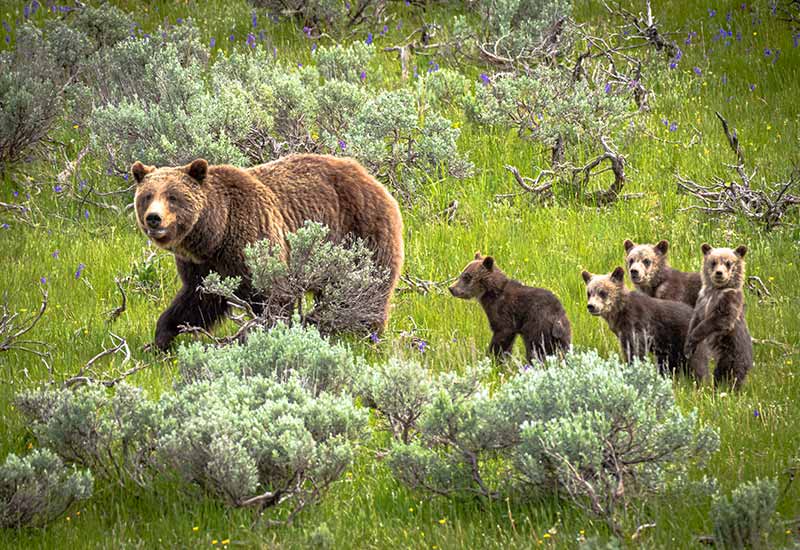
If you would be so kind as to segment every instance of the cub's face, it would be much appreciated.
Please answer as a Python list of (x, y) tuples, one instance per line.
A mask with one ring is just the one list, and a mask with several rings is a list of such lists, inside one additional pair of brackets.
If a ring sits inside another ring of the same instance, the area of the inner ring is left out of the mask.
[(486, 278), (494, 270), (494, 259), (490, 256), (484, 257), (479, 253), (475, 253), (475, 259), (466, 266), (457, 280), (449, 289), (452, 295), (458, 298), (464, 299), (479, 298), (487, 290), (484, 282)]
[(612, 273), (603, 275), (594, 275), (586, 271), (582, 271), (582, 276), (587, 287), (587, 309), (590, 314), (598, 316), (604, 315), (610, 313), (616, 309), (620, 297), (623, 291), (624, 271), (622, 267), (617, 267)]
[(740, 287), (743, 283), (745, 268), (744, 258), (747, 248), (743, 245), (735, 249), (725, 248), (714, 248), (707, 244), (702, 244), (702, 250), (704, 255), (703, 268), (703, 277), (706, 283), (718, 288)]
[(626, 252), (626, 266), (631, 280), (635, 285), (639, 285), (647, 287), (666, 262), (666, 255), (669, 245), (668, 241), (664, 240), (655, 245), (647, 244), (636, 244), (629, 240), (625, 240), (624, 245)]
[(205, 195), (202, 191), (208, 164), (200, 158), (187, 167), (173, 167), (156, 168), (152, 166), (146, 166), (139, 162), (134, 163), (131, 170), (137, 184), (134, 204), (139, 227), (157, 246), (168, 249), (180, 243), (195, 225), (205, 205)]

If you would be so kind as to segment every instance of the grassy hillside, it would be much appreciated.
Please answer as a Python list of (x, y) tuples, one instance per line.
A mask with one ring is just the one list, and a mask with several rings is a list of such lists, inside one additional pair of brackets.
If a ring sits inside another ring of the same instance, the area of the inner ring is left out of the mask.
[[(476, 250), (492, 255), (507, 274), (526, 283), (551, 289), (563, 302), (573, 325), (574, 345), (617, 354), (617, 341), (604, 322), (587, 314), (581, 269), (603, 274), (622, 264), (624, 238), (646, 243), (668, 238), (672, 265), (685, 271), (700, 268), (700, 243), (749, 246), (747, 274), (759, 276), (769, 290), (769, 297), (746, 291), (747, 319), (753, 338), (787, 344), (756, 344), (755, 366), (742, 393), (733, 394), (676, 381), (679, 404), (719, 430), (722, 447), (707, 469), (693, 475), (717, 477), (724, 492), (745, 480), (774, 476), (783, 490), (778, 507), (781, 522), (800, 517), (800, 486), (787, 473), (800, 455), (800, 232), (796, 212), (784, 227), (768, 232), (740, 217), (712, 217), (687, 209), (695, 201), (677, 191), (676, 172), (703, 183), (713, 175), (735, 177), (724, 165), (735, 161), (713, 112), (720, 111), (737, 130), (749, 169), (758, 169), (754, 182), (784, 181), (800, 159), (800, 49), (787, 24), (772, 16), (766, 2), (758, 6), (758, 18), (739, 2), (703, 3), (668, 0), (653, 3), (663, 29), (674, 29), (685, 55), (677, 69), (663, 68), (650, 83), (654, 92), (651, 112), (643, 115), (647, 131), (631, 136), (622, 148), (628, 159), (629, 192), (642, 192), (644, 197), (598, 209), (565, 202), (542, 208), (523, 194), (499, 201), (495, 195), (520, 191), (503, 165), (512, 164), (528, 175), (548, 157), (512, 132), (477, 127), (456, 109), (448, 114), (462, 129), (458, 147), (476, 166), (474, 177), (435, 182), (416, 205), (404, 208), (407, 274), (439, 282), (457, 275)], [(9, 548), (90, 547), (305, 547), (308, 534), (325, 521), (339, 547), (484, 548), (575, 547), (581, 536), (608, 535), (606, 525), (559, 500), (521, 506), (514, 503), (430, 499), (402, 487), (373, 455), (381, 442), (373, 441), (321, 504), (304, 511), (291, 528), (252, 527), (250, 514), (182, 493), (165, 480), (151, 492), (98, 484), (94, 496), (76, 511), (44, 529), (4, 532), (0, 544)], [(129, 379), (155, 394), (170, 390), (175, 375), (174, 358), (141, 350), (152, 338), (155, 322), (179, 286), (170, 254), (153, 250), (136, 228), (132, 210), (113, 211), (67, 199), (54, 191), (55, 177), (65, 166), (34, 160), (17, 164), (0, 182), (0, 201), (31, 207), (28, 224), (0, 208), (0, 270), (0, 290), (10, 306), (25, 316), (39, 308), (41, 278), (46, 278), (48, 309), (28, 338), (49, 343), (50, 363), (58, 375), (73, 373), (109, 343), (108, 330), (127, 338), (134, 359), (151, 365)], [(420, 293), (398, 293), (388, 332), (378, 344), (353, 340), (354, 348), (370, 357), (415, 356), (435, 370), (459, 370), (483, 357), (491, 335), (480, 305), (457, 300), (445, 292)], [(216, 38), (215, 56), (242, 47), (251, 24), (251, 9), (244, 1), (120, 2), (113, 3), (134, 13), (142, 28), (152, 29), (166, 20), (191, 17), (207, 41)], [(709, 498), (678, 499), (668, 496), (650, 501), (626, 522), (628, 537), (643, 523), (655, 523), (627, 544), (658, 548), (695, 548), (697, 535), (710, 533)], [(0, 351), (0, 456), (23, 451), (35, 442), (13, 405), (14, 394), (47, 378), (45, 365), (30, 352)], [(299, 63), (311, 63), (310, 42), (291, 23), (262, 23), (282, 58)], [(114, 279), (124, 277), (150, 264), (151, 293), (129, 291), (126, 311), (110, 325), (106, 313), (120, 303)], [(612, 24), (596, 1), (576, 1), (576, 19), (601, 27)], [(55, 137), (76, 152), (87, 139), (87, 129), (65, 120)], [(402, 85), (395, 53), (378, 56), (385, 88)], [(741, 38), (726, 46), (714, 37), (728, 11)], [(83, 172), (90, 185), (108, 181), (100, 160), (87, 157)], [(777, 546), (798, 541), (797, 524), (777, 528), (772, 542)], [(22, 16), (23, 2), (2, 2), (0, 18), (11, 21)], [(391, 45), (404, 33), (395, 30), (380, 38), (377, 29), (363, 28), (357, 36), (372, 31), (379, 46)], [(436, 7), (425, 19), (448, 21), (461, 7)], [(392, 21), (417, 22), (400, 1), (391, 7)], [(460, 203), (453, 222), (437, 214), (455, 199)], [(494, 366), (497, 381), (513, 373), (515, 366)], [(480, 67), (467, 67), (468, 75), (477, 80)], [(105, 361), (97, 369), (115, 371), (115, 364)], [(683, 43), (689, 32), (697, 33), (690, 46)], [(412, 336), (428, 342), (422, 352)], [(662, 120), (678, 123), (671, 132)], [(429, 58), (418, 57), (423, 71)]]

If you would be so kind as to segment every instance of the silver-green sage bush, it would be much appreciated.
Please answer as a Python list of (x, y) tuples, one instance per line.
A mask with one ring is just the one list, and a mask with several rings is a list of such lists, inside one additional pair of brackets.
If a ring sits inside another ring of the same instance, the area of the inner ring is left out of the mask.
[(765, 549), (770, 547), (768, 536), (774, 519), (779, 492), (777, 483), (773, 478), (743, 483), (734, 489), (730, 497), (720, 496), (714, 499), (711, 509), (711, 516), (713, 524), (715, 546), (724, 549)]

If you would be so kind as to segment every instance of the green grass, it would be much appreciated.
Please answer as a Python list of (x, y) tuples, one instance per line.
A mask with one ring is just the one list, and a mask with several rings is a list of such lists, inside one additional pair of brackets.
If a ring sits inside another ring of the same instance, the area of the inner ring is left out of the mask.
[[(800, 116), (797, 108), (800, 56), (787, 26), (762, 9), (762, 23), (754, 26), (736, 1), (714, 6), (718, 15), (710, 19), (706, 4), (673, 0), (655, 6), (664, 28), (685, 31), (699, 32), (677, 69), (656, 74), (652, 111), (641, 119), (656, 139), (639, 134), (620, 144), (629, 159), (629, 192), (645, 192), (645, 198), (600, 209), (567, 204), (541, 208), (522, 196), (500, 203), (493, 196), (518, 190), (502, 165), (513, 164), (526, 174), (546, 160), (543, 153), (510, 133), (500, 133), (462, 123), (460, 146), (477, 168), (475, 176), (463, 182), (445, 180), (433, 185), (419, 206), (405, 209), (407, 273), (441, 281), (457, 274), (477, 250), (494, 255), (501, 269), (523, 282), (552, 289), (563, 301), (572, 322), (575, 346), (597, 348), (604, 354), (617, 354), (617, 341), (604, 322), (586, 314), (581, 269), (605, 273), (622, 263), (624, 238), (645, 242), (670, 239), (672, 265), (688, 271), (700, 268), (700, 244), (748, 245), (748, 274), (760, 276), (772, 293), (766, 298), (747, 292), (747, 321), (754, 337), (788, 343), (792, 351), (769, 345), (756, 345), (756, 364), (743, 391), (735, 395), (675, 382), (679, 404), (719, 430), (722, 448), (708, 466), (693, 477), (716, 476), (724, 492), (756, 477), (777, 476), (783, 492), (792, 458), (800, 455), (800, 236), (796, 214), (788, 227), (766, 233), (743, 219), (710, 217), (683, 209), (693, 202), (675, 190), (676, 171), (703, 182), (733, 160), (713, 111), (720, 111), (737, 128), (750, 168), (758, 166), (757, 182), (782, 180), (800, 159)], [(374, 440), (320, 504), (303, 512), (293, 527), (270, 529), (251, 525), (252, 517), (245, 511), (230, 511), (196, 494), (185, 494), (167, 480), (148, 492), (98, 483), (93, 498), (47, 528), (4, 532), (0, 544), (9, 547), (207, 547), (228, 539), (232, 546), (304, 547), (307, 535), (325, 521), (340, 547), (401, 548), (528, 548), (540, 541), (548, 547), (572, 548), (581, 534), (608, 536), (604, 524), (560, 500), (524, 506), (514, 503), (429, 499), (400, 486), (374, 454), (380, 443)], [(152, 365), (130, 379), (155, 394), (169, 390), (175, 375), (173, 359), (140, 350), (152, 337), (155, 321), (178, 287), (170, 256), (160, 252), (156, 276), (161, 285), (154, 299), (130, 291), (127, 311), (110, 326), (104, 314), (120, 303), (113, 278), (127, 275), (148, 250), (129, 210), (118, 213), (89, 207), (90, 219), (83, 219), (84, 208), (51, 192), (55, 176), (64, 166), (36, 162), (18, 165), (0, 184), (0, 201), (17, 202), (12, 191), (32, 191), (33, 225), (16, 222), (0, 211), (0, 222), (10, 222), (10, 229), (0, 231), (0, 290), (14, 309), (27, 314), (39, 307), (39, 277), (47, 277), (49, 309), (29, 337), (50, 343), (51, 364), (59, 376), (73, 373), (107, 343), (109, 329), (127, 338), (135, 359)], [(394, 354), (417, 356), (434, 370), (457, 370), (483, 357), (491, 334), (479, 304), (456, 300), (445, 293), (396, 295), (390, 329), (377, 348), (361, 341), (352, 344), (372, 358)], [(697, 535), (710, 532), (709, 499), (670, 493), (630, 511), (624, 527), (629, 536), (642, 523), (656, 523), (638, 538), (647, 547), (689, 548)], [(138, 2), (128, 0), (115, 3), (133, 12), (144, 29), (191, 14), (207, 39), (214, 35), (220, 48), (232, 48), (226, 37), (233, 31), (241, 48), (251, 20), (245, 2)], [(15, 351), (0, 354), (0, 453), (23, 452), (34, 440), (12, 403), (15, 393), (47, 378), (47, 370), (35, 356)], [(300, 63), (309, 61), (309, 41), (290, 25), (263, 24), (283, 57)], [(744, 37), (727, 47), (711, 39), (729, 9)], [(779, 498), (780, 520), (800, 517), (800, 486), (794, 482)], [(607, 22), (595, 3), (585, 0), (576, 6), (581, 19), (603, 25)], [(390, 76), (389, 86), (398, 85), (399, 67), (394, 55), (385, 55), (377, 68)], [(98, 161), (87, 160), (83, 174), (92, 182), (109, 185)], [(87, 130), (65, 124), (58, 139), (83, 143)], [(455, 198), (460, 204), (455, 222), (449, 224), (434, 215)], [(0, 7), (0, 17), (11, 20), (22, 12), (22, 3)], [(778, 547), (798, 538), (779, 527), (771, 540)], [(411, 345), (409, 331), (430, 343), (423, 355)], [(391, 13), (410, 27), (413, 22), (398, 4)], [(775, 65), (763, 52), (765, 47), (782, 50)], [(438, 8), (427, 19), (445, 20), (450, 11)], [(496, 366), (498, 380), (512, 374), (513, 367)], [(670, 134), (660, 120), (677, 121), (678, 131)], [(79, 280), (74, 276), (79, 263), (87, 266)], [(99, 369), (114, 370), (117, 365), (106, 362)]]

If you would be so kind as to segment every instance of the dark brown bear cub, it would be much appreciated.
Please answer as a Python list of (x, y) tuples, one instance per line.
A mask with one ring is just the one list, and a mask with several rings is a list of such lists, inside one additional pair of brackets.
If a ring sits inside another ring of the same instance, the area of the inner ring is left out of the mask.
[(686, 357), (693, 357), (702, 343), (707, 342), (711, 355), (716, 361), (714, 376), (716, 383), (723, 380), (732, 381), (735, 389), (739, 389), (743, 383), (748, 372), (753, 367), (753, 352), (752, 341), (745, 319), (745, 306), (743, 290), (745, 267), (744, 257), (747, 250), (746, 246), (740, 246), (734, 250), (727, 248), (714, 248), (704, 243), (701, 248), (704, 255), (702, 274), (703, 284), (693, 315), (685, 348)]
[(647, 244), (638, 244), (626, 239), (624, 246), (626, 253), (626, 264), (630, 278), (637, 290), (656, 298), (683, 302), (694, 308), (702, 283), (700, 273), (683, 272), (670, 267), (667, 259), (668, 241), (662, 240), (655, 245)]
[(568, 351), (571, 343), (571, 326), (561, 303), (553, 293), (543, 288), (529, 287), (507, 277), (496, 265), (491, 256), (483, 257), (477, 252), (474, 260), (467, 265), (458, 279), (449, 289), (453, 296), (464, 299), (477, 298), (487, 315), (493, 334), (489, 352), (499, 358), (510, 352), (516, 335), (520, 335), (524, 341), (527, 361), (543, 361), (546, 356)]
[(590, 314), (603, 317), (618, 338), (625, 360), (629, 362), (636, 358), (643, 358), (650, 352), (654, 353), (659, 371), (664, 376), (678, 371), (691, 372), (699, 381), (707, 377), (707, 359), (704, 355), (704, 348), (699, 348), (690, 362), (684, 357), (683, 350), (693, 310), (684, 303), (654, 298), (638, 291), (630, 291), (624, 285), (624, 269), (618, 266), (611, 274), (595, 275), (583, 270), (582, 276), (587, 286), (588, 310)]

